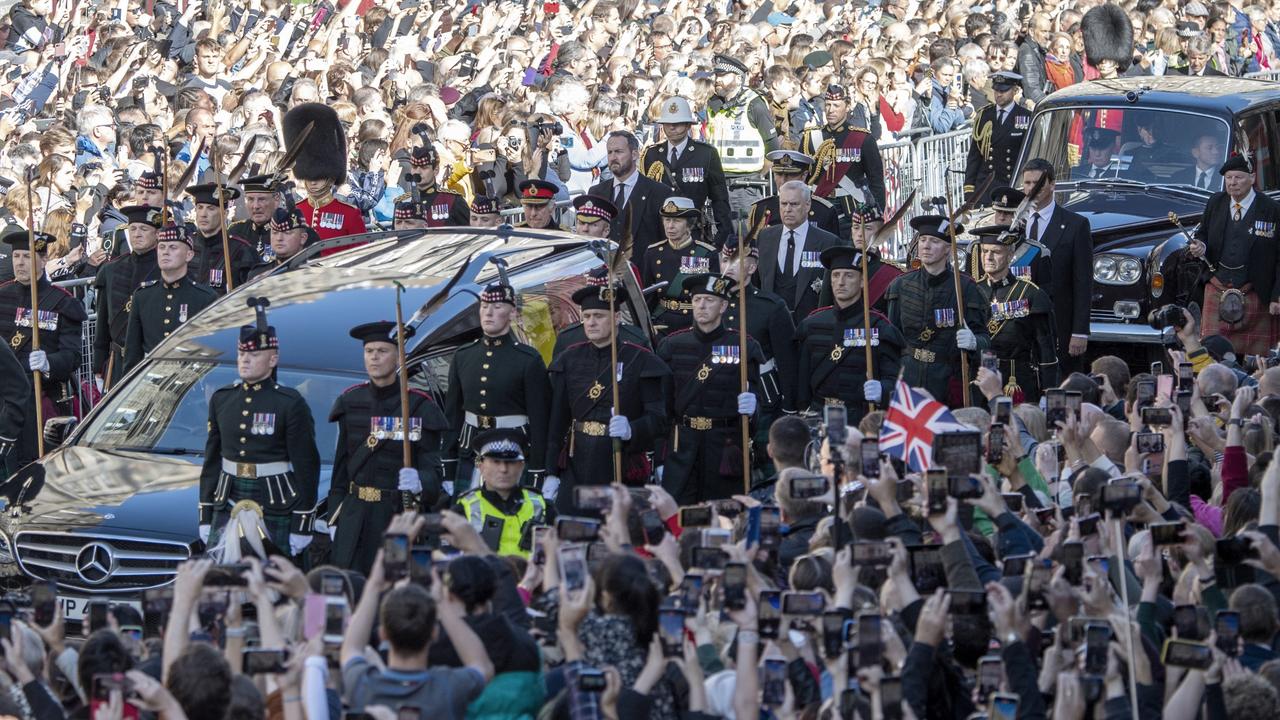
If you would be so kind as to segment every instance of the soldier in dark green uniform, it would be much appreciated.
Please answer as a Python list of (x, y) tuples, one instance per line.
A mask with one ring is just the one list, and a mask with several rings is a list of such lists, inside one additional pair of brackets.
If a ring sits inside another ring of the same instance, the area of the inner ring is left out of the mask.
[(121, 209), (129, 221), (127, 233), (131, 252), (104, 265), (99, 271), (93, 284), (96, 290), (96, 333), (94, 341), (94, 372), (103, 378), (104, 386), (109, 389), (122, 376), (124, 368), (124, 355), (133, 293), (145, 283), (159, 279), (155, 248), (162, 212), (160, 208), (149, 206), (132, 206)]
[(545, 472), (547, 414), (550, 402), (550, 388), (543, 359), (536, 349), (515, 339), (510, 327), (518, 314), (515, 292), (511, 286), (500, 281), (489, 284), (481, 294), (479, 312), (482, 337), (457, 349), (451, 362), (445, 410), (450, 429), (444, 444), (445, 490), (450, 495), (460, 494), (471, 486), (474, 467), (473, 439), (479, 431), (497, 428), (522, 430), (528, 441), (532, 468), (527, 468), (529, 482), (537, 489)]
[[(774, 187), (780, 187), (791, 180), (800, 180), (807, 183), (808, 177), (812, 172), (813, 160), (809, 155), (793, 150), (776, 150), (767, 154), (766, 158), (772, 163), (771, 168), (774, 178)], [(840, 235), (840, 218), (837, 210), (830, 200), (813, 194), (808, 220), (821, 229), (838, 236)], [(768, 221), (765, 227), (782, 224), (779, 205), (779, 195), (775, 193), (754, 202), (750, 207), (747, 226), (754, 229), (768, 212)]]
[[(763, 356), (759, 344), (748, 338), (746, 342), (746, 357), (742, 356), (738, 331), (726, 329), (721, 320), (737, 288), (733, 279), (704, 273), (687, 278), (684, 284), (693, 302), (693, 326), (670, 335), (659, 344), (657, 355), (672, 371), (672, 433), (667, 445), (662, 478), (663, 487), (683, 506), (744, 492), (740, 416), (755, 417)], [(740, 366), (748, 362), (748, 392), (741, 391)]]
[[(626, 302), (619, 302), (621, 320), (618, 331), (618, 341), (632, 343), (651, 350), (651, 344), (649, 338), (639, 326), (630, 322), (624, 322), (627, 318), (628, 306)], [(557, 333), (552, 355), (553, 363), (565, 349), (575, 344), (583, 342), (587, 339), (584, 331), (583, 322), (579, 321), (566, 326)], [(587, 285), (593, 287), (602, 287), (607, 284), (608, 270), (603, 264), (585, 274)], [(600, 200), (593, 196), (585, 195), (579, 197)], [(606, 229), (609, 223), (603, 223)]]
[[(916, 254), (922, 266), (894, 280), (887, 293), (890, 322), (902, 332), (907, 344), (902, 358), (903, 380), (911, 386), (926, 389), (936, 400), (958, 408), (962, 403), (962, 384), (973, 380), (961, 376), (958, 350), (970, 353), (970, 371), (976, 370), (978, 353), (989, 346), (987, 304), (972, 278), (962, 273), (960, 279), (964, 305), (963, 314), (957, 313), (957, 295), (951, 266), (947, 218), (937, 215), (923, 215), (913, 219), (910, 224), (916, 231)], [(962, 226), (956, 225), (955, 234), (963, 233)]]
[[(748, 282), (746, 287), (748, 335), (760, 344), (764, 360), (760, 369), (762, 398), (760, 430), (762, 437), (757, 439), (767, 441), (768, 427), (782, 412), (795, 412), (797, 356), (794, 340), (795, 326), (791, 311), (780, 296), (761, 290), (749, 281), (755, 275), (759, 259), (758, 245), (749, 242), (743, 264)], [(720, 264), (724, 276), (739, 282), (738, 238), (731, 236), (721, 249)], [(726, 329), (736, 331), (739, 327), (738, 295), (736, 291), (731, 298), (723, 320)]]
[(997, 355), (1001, 376), (1006, 380), (1005, 394), (1013, 397), (1015, 403), (1038, 401), (1042, 388), (1057, 387), (1060, 382), (1052, 301), (1044, 291), (1028, 279), (1014, 276), (1010, 266), (1012, 257), (1023, 237), (1022, 233), (1010, 232), (1008, 225), (977, 228), (970, 232), (978, 238), (984, 277), (978, 282), (978, 289), (989, 304), (990, 318), (988, 325), (991, 352)]
[[(195, 256), (188, 270), (194, 280), (209, 286), (220, 296), (225, 295), (228, 290), (223, 248), (222, 225), (225, 218), (219, 208), (218, 191), (222, 193), (223, 209), (230, 209), (234, 200), (240, 196), (240, 190), (214, 182), (189, 187), (186, 192), (193, 197), (195, 202), (194, 223), (197, 231), (193, 241), (195, 248)], [(262, 258), (248, 241), (231, 233), (228, 228), (227, 246), (231, 260), (232, 283), (236, 288), (245, 281), (249, 271)]]
[[(821, 260), (829, 275), (834, 304), (814, 311), (801, 322), (796, 334), (800, 348), (798, 409), (819, 412), (824, 405), (842, 405), (846, 408), (849, 424), (856, 425), (868, 410), (868, 402), (883, 407), (887, 404), (899, 372), (901, 354), (906, 344), (901, 332), (889, 322), (888, 318), (874, 309), (870, 310), (870, 338), (864, 324), (860, 251), (850, 247), (837, 247), (822, 251)], [(866, 349), (868, 342), (872, 349), (872, 363), (876, 379), (867, 380)]]
[[(429, 394), (413, 387), (409, 389), (409, 433), (412, 467), (403, 467), (403, 420), (394, 322), (380, 321), (354, 327), (349, 334), (363, 344), (364, 366), (370, 381), (350, 387), (337, 398), (328, 420), (340, 424), (328, 501), (328, 530), (333, 541), (329, 562), (367, 575), (391, 518), (405, 510), (405, 497), (410, 497), (412, 507), (432, 508), (440, 498), (442, 471), (440, 452), (441, 434), (448, 428), (443, 414)], [(412, 336), (412, 328), (406, 328), (405, 340)]]
[[(438, 188), (436, 181), (439, 162), (439, 157), (429, 137), (423, 134), (423, 145), (413, 148), (410, 154), (409, 161), (411, 172), (405, 177), (415, 184), (418, 202), (422, 205), (425, 227), (464, 226), (470, 226), (470, 213), (466, 199), (462, 195)], [(403, 195), (397, 198), (397, 202), (407, 198)]]
[(269, 224), (270, 232), (270, 259), (256, 265), (250, 271), (248, 276), (249, 280), (266, 274), (289, 261), (310, 245), (319, 241), (318, 235), (307, 225), (305, 216), (293, 203), (291, 199), (286, 196), (283, 207), (277, 207)]
[(217, 299), (217, 295), (209, 287), (193, 282), (186, 271), (193, 254), (192, 240), (183, 225), (168, 225), (157, 233), (156, 257), (160, 280), (148, 280), (134, 293), (132, 307), (129, 313), (122, 375), (130, 370), (156, 346), (190, 318)]
[(26, 422), (27, 407), (32, 404), (32, 388), (29, 369), (19, 362), (13, 350), (6, 344), (0, 344), (0, 467), (7, 477), (21, 469), (16, 463), (18, 442)]
[[(33, 248), (25, 229), (7, 233), (0, 240), (11, 246), (15, 279), (0, 285), (0, 338), (14, 353), (28, 381), (36, 371), (42, 374), (43, 418), (70, 414), (68, 386), (82, 359), (82, 326), (87, 317), (83, 305), (66, 291), (51, 284), (44, 272), (47, 247), (56, 241), (53, 236), (40, 232), (35, 233)], [(37, 432), (42, 432), (35, 421), (35, 401), (33, 387), (26, 395), (27, 414), (14, 448), (7, 457), (6, 465), (13, 471), (38, 457)], [(32, 350), (31, 263), (35, 263), (38, 297), (36, 321), (39, 332), (40, 350)]]
[(640, 275), (642, 286), (648, 287), (664, 281), (669, 283), (664, 290), (655, 294), (654, 304), (650, 310), (655, 333), (660, 337), (691, 326), (692, 321), (690, 296), (684, 288), (684, 281), (688, 276), (719, 272), (718, 254), (712, 245), (694, 239), (694, 230), (702, 215), (689, 198), (674, 196), (668, 198), (660, 210), (665, 236), (663, 241), (651, 245), (644, 254)]
[(426, 218), (424, 205), (415, 186), (408, 194), (400, 196), (394, 204), (393, 213), (393, 230), (401, 230), (423, 229), (430, 227)]
[(214, 392), (209, 401), (208, 435), (200, 481), (199, 506), (199, 537), (211, 546), (216, 545), (236, 503), (247, 500), (257, 503), (263, 511), (263, 523), (272, 543), (296, 556), (311, 543), (320, 466), (311, 410), (299, 391), (278, 384), (272, 375), (278, 362), (279, 344), (275, 328), (268, 326), (265, 309), (269, 304), (266, 298), (248, 298), (248, 305), (256, 310), (256, 324), (241, 326), (237, 358), (240, 380)]
[(610, 344), (610, 306), (621, 287), (588, 286), (575, 292), (572, 299), (581, 307), (585, 340), (573, 345), (553, 360), (549, 369), (552, 396), (547, 445), (545, 497), (556, 502), (560, 513), (575, 512), (573, 488), (579, 485), (603, 485), (613, 481), (613, 439), (621, 441), (623, 481), (630, 486), (647, 484), (652, 470), (648, 455), (667, 432), (666, 399), (670, 392), (670, 370), (646, 347), (618, 340), (617, 362), (620, 369), (619, 386), (620, 411), (615, 412), (612, 403), (613, 367)]
[(273, 174), (248, 177), (242, 179), (240, 188), (243, 194), (243, 203), (248, 215), (246, 219), (231, 224), (228, 228), (228, 234), (245, 240), (253, 247), (255, 257), (264, 262), (272, 260), (274, 254), (270, 244), (270, 224), (280, 203), (280, 195), (278, 191), (278, 177)]

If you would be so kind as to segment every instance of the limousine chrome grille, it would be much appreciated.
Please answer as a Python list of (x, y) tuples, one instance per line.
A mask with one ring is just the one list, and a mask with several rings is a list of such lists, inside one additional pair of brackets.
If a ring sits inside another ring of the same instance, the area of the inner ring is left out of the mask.
[(16, 534), (14, 544), (16, 558), (24, 571), (36, 579), (55, 582), (60, 586), (91, 593), (136, 592), (165, 585), (172, 581), (179, 565), (190, 557), (190, 548), (181, 542), (109, 535), (38, 531), (22, 531)]

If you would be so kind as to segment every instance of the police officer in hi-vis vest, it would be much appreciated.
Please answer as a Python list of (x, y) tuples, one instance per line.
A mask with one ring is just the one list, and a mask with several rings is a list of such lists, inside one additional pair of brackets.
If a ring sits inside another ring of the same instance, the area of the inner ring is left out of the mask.
[(519, 485), (525, 466), (526, 437), (519, 429), (492, 429), (475, 435), (473, 446), (481, 484), (458, 497), (454, 510), (464, 517), (498, 555), (515, 555), (528, 558), (532, 550), (532, 526), (552, 524), (555, 512), (540, 493)]

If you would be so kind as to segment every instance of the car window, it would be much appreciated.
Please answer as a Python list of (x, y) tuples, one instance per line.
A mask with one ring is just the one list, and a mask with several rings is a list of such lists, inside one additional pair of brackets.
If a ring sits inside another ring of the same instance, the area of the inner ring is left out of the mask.
[(1256, 172), (1256, 186), (1259, 190), (1268, 191), (1280, 189), (1280, 177), (1275, 164), (1276, 155), (1271, 140), (1276, 127), (1268, 127), (1267, 117), (1263, 114), (1254, 114), (1241, 117), (1239, 121), (1239, 130), (1242, 141), (1238, 145), (1242, 151), (1246, 146), (1255, 162)]
[(1142, 109), (1130, 106), (1107, 108), (1062, 108), (1041, 113), (1035, 119), (1024, 159), (1045, 158), (1053, 164), (1059, 181), (1088, 179), (1093, 177), (1128, 179), (1151, 184), (1194, 184), (1198, 165), (1216, 171), (1225, 158), (1229, 147), (1229, 131), (1226, 122), (1216, 117), (1162, 108)]
[[(106, 407), (97, 414), (81, 438), (81, 444), (101, 449), (120, 449), (202, 455), (207, 437), (208, 400), (216, 390), (238, 380), (235, 365), (206, 362), (182, 362), (162, 360), (149, 364), (144, 372), (124, 387), (108, 396)], [(300, 392), (307, 401), (315, 421), (318, 447), (322, 462), (331, 466), (336, 443), (336, 425), (327, 421), (335, 399), (344, 390), (366, 378), (345, 374), (309, 371), (301, 373), (282, 368), (278, 373), (279, 382)]]

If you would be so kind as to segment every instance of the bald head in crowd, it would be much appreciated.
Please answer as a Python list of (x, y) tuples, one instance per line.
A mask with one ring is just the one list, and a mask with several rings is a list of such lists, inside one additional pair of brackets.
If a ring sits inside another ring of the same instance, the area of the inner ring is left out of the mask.
[(1266, 369), (1259, 383), (1259, 396), (1280, 395), (1280, 366)]

